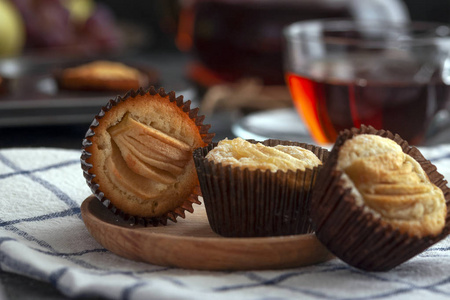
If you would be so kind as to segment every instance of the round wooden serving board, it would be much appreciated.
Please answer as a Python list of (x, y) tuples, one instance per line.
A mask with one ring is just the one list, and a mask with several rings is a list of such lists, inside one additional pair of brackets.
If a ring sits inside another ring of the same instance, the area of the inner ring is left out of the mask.
[(317, 239), (314, 234), (296, 235), (277, 237), (251, 238), (228, 238), (222, 237), (212, 231), (209, 225), (205, 210), (203, 205), (195, 205), (193, 214), (187, 214), (185, 219), (178, 219), (177, 223), (169, 222), (167, 226), (145, 227), (138, 225), (133, 226), (112, 213), (99, 201), (94, 196), (90, 196), (81, 204), (81, 213), (85, 224), (91, 235), (105, 248), (118, 255), (132, 260), (141, 261), (157, 265), (202, 270), (254, 270), (291, 268), (310, 265), (328, 260), (333, 257), (328, 251)]

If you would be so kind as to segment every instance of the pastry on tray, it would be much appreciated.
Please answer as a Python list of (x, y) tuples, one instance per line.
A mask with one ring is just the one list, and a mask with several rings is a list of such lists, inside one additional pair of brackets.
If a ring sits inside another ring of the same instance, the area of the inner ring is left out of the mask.
[(120, 62), (99, 60), (88, 63), (63, 69), (55, 72), (55, 77), (60, 88), (70, 90), (114, 91), (127, 91), (132, 89), (136, 90), (141, 87), (145, 88), (157, 82), (157, 75), (155, 71), (151, 70), (143, 70), (132, 67)]
[(156, 91), (152, 86), (148, 91), (141, 90), (131, 91), (124, 96), (110, 101), (95, 118), (86, 134), (83, 144), (82, 165), (87, 182), (94, 194), (114, 211), (147, 224), (166, 224), (168, 218), (175, 222), (178, 215), (184, 217), (185, 210), (192, 211), (192, 203), (198, 203), (198, 181), (192, 155), (194, 149), (205, 146), (211, 142), (213, 134), (208, 133), (210, 125), (203, 125), (204, 117), (197, 115), (198, 109), (190, 109), (190, 101), (184, 102), (182, 96), (176, 97), (174, 92), (166, 93), (163, 88)]
[(263, 142), (247, 141), (240, 138), (236, 138), (232, 140), (223, 140), (216, 144), (212, 144), (194, 151), (194, 156), (207, 215), (211, 228), (217, 233), (223, 236), (234, 237), (252, 237), (275, 236), (311, 233), (311, 224), (309, 218), (309, 201), (318, 171), (328, 154), (327, 150), (317, 146), (300, 143), (276, 140), (268, 140)]
[(371, 271), (381, 271), (388, 270), (411, 258), (448, 235), (450, 229), (448, 206), (450, 199), (450, 191), (443, 177), (430, 162), (425, 159), (417, 148), (411, 147), (402, 138), (387, 131), (362, 126), (361, 129), (344, 130), (339, 136), (331, 152), (318, 177), (311, 203), (311, 217), (318, 238), (331, 252), (352, 266)]

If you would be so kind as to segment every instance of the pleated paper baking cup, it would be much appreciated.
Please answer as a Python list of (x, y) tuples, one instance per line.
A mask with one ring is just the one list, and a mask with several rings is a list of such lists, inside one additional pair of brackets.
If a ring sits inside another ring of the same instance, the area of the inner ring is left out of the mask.
[[(447, 236), (450, 231), (450, 191), (444, 178), (430, 161), (426, 160), (417, 148), (409, 146), (407, 142), (397, 135), (385, 130), (376, 130), (372, 127), (363, 126), (359, 129), (345, 130), (339, 135), (327, 161), (324, 165), (318, 177), (311, 203), (311, 217), (317, 237), (333, 254), (350, 265), (368, 271), (387, 271), (410, 259)], [(343, 144), (348, 140), (359, 134), (372, 134), (388, 138), (400, 145), (404, 153), (408, 154), (420, 164), (428, 176), (431, 182), (443, 191), (447, 207), (447, 214), (443, 231), (438, 236), (426, 236), (421, 238), (401, 232), (385, 222), (381, 222), (380, 218), (355, 203), (355, 199), (351, 192), (351, 188), (346, 188), (342, 178), (343, 172), (336, 169), (339, 152)]]
[[(245, 168), (225, 166), (220, 163), (216, 163), (205, 158), (208, 152), (214, 148), (217, 144), (211, 144), (206, 147), (200, 148), (194, 151), (194, 159), (209, 223), (214, 232), (227, 237), (257, 237), (280, 236), (309, 233), (313, 231), (309, 216), (309, 209), (311, 193), (321, 166), (310, 169), (283, 172), (283, 171), (272, 172), (268, 170), (251, 170)], [(326, 160), (328, 153), (326, 149), (312, 145), (278, 140), (267, 140), (261, 143), (267, 146), (285, 145), (301, 147), (311, 151), (322, 161)]]
[(190, 101), (183, 101), (183, 96), (176, 97), (174, 92), (166, 93), (162, 88), (158, 90), (152, 87), (147, 91), (140, 89), (136, 91), (132, 90), (122, 97), (118, 97), (108, 102), (95, 117), (83, 141), (81, 163), (85, 178), (94, 195), (112, 211), (126, 219), (145, 225), (167, 224), (167, 219), (176, 222), (177, 217), (185, 218), (185, 211), (193, 213), (193, 203), (200, 204), (198, 198), (200, 191), (192, 155), (193, 149), (210, 144), (214, 134), (208, 132), (210, 125), (203, 125), (204, 116), (197, 116), (198, 108), (190, 109)]

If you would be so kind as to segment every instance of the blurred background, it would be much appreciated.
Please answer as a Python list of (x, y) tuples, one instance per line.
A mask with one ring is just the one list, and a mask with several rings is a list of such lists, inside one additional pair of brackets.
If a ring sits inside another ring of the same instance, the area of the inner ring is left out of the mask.
[[(392, 20), (397, 21), (414, 20), (450, 23), (450, 0), (273, 0), (160, 0), (138, 1), (102, 0), (0, 0), (0, 147), (47, 147), (80, 148), (82, 138), (94, 116), (108, 100), (125, 92), (69, 91), (59, 88), (56, 76), (58, 70), (96, 60), (111, 60), (134, 66), (151, 74), (151, 84), (184, 96), (200, 107), (217, 134), (216, 139), (254, 133), (254, 137), (267, 137), (257, 132), (262, 120), (275, 110), (292, 110), (292, 103), (284, 79), (282, 64), (282, 28), (292, 22), (306, 19), (346, 17), (356, 19)], [(291, 137), (288, 131), (285, 138), (298, 138), (297, 132), (306, 131), (299, 123), (298, 127), (280, 130), (295, 131)], [(281, 114), (282, 119), (297, 117), (290, 114)]]
[[(418, 20), (450, 23), (450, 0), (258, 0), (158, 0), (136, 1), (110, 0), (0, 0), (0, 148), (15, 147), (54, 147), (80, 149), (82, 140), (94, 116), (108, 100), (124, 92), (67, 91), (59, 88), (55, 75), (57, 70), (97, 60), (115, 60), (145, 70), (152, 76), (151, 83), (192, 100), (207, 117), (205, 123), (211, 124), (217, 140), (239, 134), (267, 137), (257, 131), (269, 124), (268, 120), (277, 115), (276, 123), (287, 139), (295, 139), (302, 135), (307, 139), (307, 133), (293, 110), (291, 99), (283, 78), (281, 50), (281, 29), (289, 23), (302, 19), (345, 17), (360, 19)], [(60, 299), (64, 297), (50, 285), (10, 273), (0, 272), (0, 284), (11, 299)]]

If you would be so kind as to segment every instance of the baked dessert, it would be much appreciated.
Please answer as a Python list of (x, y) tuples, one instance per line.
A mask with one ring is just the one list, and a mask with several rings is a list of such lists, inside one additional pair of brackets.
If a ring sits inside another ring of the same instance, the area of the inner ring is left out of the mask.
[(190, 110), (190, 101), (185, 103), (182, 96), (177, 98), (173, 92), (166, 94), (162, 88), (158, 91), (151, 87), (148, 91), (140, 90), (112, 100), (108, 104), (94, 120), (87, 133), (83, 145), (82, 165), (87, 182), (96, 196), (102, 201), (108, 200), (107, 203), (124, 214), (146, 220), (145, 223), (164, 224), (168, 218), (175, 222), (177, 216), (184, 216), (184, 210), (192, 211), (192, 203), (198, 203), (197, 197), (198, 181), (192, 155), (193, 149), (207, 145), (214, 135), (207, 132), (210, 126), (202, 124), (204, 117), (197, 116), (198, 109)]
[(448, 218), (448, 205), (450, 198), (449, 190), (443, 177), (430, 162), (425, 159), (417, 148), (411, 147), (399, 136), (383, 130), (378, 131), (371, 127), (362, 126), (361, 129), (344, 130), (339, 136), (321, 173), (318, 178), (311, 205), (311, 217), (318, 237), (327, 248), (337, 256), (351, 265), (365, 270), (376, 271), (388, 270), (416, 255), (447, 235), (449, 231)]
[(273, 172), (280, 170), (285, 172), (289, 170), (294, 171), (298, 169), (303, 171), (307, 168), (312, 169), (322, 164), (319, 158), (312, 152), (299, 146), (289, 145), (277, 145), (272, 147), (266, 146), (261, 143), (251, 143), (239, 137), (232, 140), (225, 139), (219, 142), (217, 146), (206, 155), (207, 159), (223, 165), (230, 165), (234, 167), (247, 168), (251, 170), (259, 169), (264, 170), (268, 169)]
[(154, 83), (156, 73), (152, 77), (149, 72), (144, 72), (136, 68), (131, 67), (121, 62), (99, 60), (77, 66), (64, 69), (56, 73), (56, 76), (59, 87), (63, 89), (76, 90), (116, 91), (127, 91), (131, 89), (137, 90), (139, 87), (145, 88)]
[(323, 160), (327, 158), (328, 150), (308, 144), (276, 140), (269, 140), (262, 142), (244, 140), (240, 138), (225, 140), (194, 151), (194, 157), (208, 219), (213, 231), (223, 236), (234, 237), (251, 237), (274, 236), (308, 233), (312, 231), (309, 217), (309, 200), (316, 177)]
[(338, 155), (337, 170), (342, 171), (346, 186), (351, 187), (354, 194), (356, 205), (363, 206), (373, 214), (379, 217), (381, 222), (390, 224), (402, 233), (406, 233), (412, 236), (422, 237), (428, 235), (437, 235), (444, 229), (446, 213), (447, 215), (445, 200), (442, 190), (431, 183), (419, 163), (409, 155), (404, 153), (399, 145), (390, 139), (375, 135), (363, 134), (354, 137), (344, 143)]

